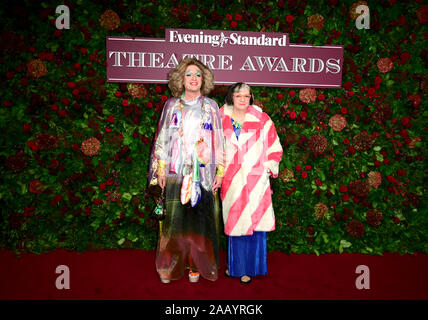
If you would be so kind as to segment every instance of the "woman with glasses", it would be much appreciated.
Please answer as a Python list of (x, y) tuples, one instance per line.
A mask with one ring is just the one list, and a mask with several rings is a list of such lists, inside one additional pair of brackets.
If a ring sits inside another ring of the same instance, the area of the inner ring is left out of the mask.
[(225, 104), (220, 110), (225, 141), (226, 160), (224, 177), (221, 188), (221, 195), (223, 212), (224, 230), (228, 238), (228, 261), (225, 273), (227, 277), (239, 277), (242, 284), (250, 283), (254, 276), (267, 274), (267, 257), (266, 232), (275, 230), (275, 222), (269, 177), (277, 177), (283, 150), (273, 123), (269, 116), (259, 107), (253, 104), (254, 98), (250, 86), (244, 83), (236, 83), (230, 87), (225, 100)]

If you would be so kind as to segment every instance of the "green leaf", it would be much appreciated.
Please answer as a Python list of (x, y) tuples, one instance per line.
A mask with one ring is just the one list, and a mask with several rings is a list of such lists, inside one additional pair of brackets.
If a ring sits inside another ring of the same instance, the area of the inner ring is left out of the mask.
[(128, 201), (130, 201), (132, 199), (132, 195), (129, 193), (127, 192), (123, 194), (122, 197)]
[(124, 138), (123, 143), (125, 145), (130, 145), (132, 141), (132, 137), (128, 135), (127, 134)]
[(328, 237), (328, 235), (324, 233), (321, 234), (321, 235), (325, 243), (328, 243), (329, 242)]
[(345, 248), (351, 247), (352, 245), (352, 243), (346, 240), (342, 239), (340, 242), (340, 247)]

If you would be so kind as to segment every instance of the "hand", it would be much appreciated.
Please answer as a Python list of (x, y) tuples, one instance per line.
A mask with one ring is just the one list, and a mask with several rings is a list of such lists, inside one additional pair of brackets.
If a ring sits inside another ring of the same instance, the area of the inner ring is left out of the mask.
[(158, 183), (161, 188), (164, 189), (166, 184), (166, 176), (164, 175), (160, 176), (158, 176)]
[(221, 177), (216, 176), (214, 180), (212, 188), (213, 192), (216, 192), (221, 186), (223, 178)]

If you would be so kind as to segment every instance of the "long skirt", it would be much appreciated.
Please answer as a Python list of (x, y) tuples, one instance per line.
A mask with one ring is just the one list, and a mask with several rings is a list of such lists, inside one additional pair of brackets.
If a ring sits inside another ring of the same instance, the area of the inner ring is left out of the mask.
[(219, 214), (218, 200), (216, 203), (217, 195), (213, 194), (212, 190), (208, 191), (201, 187), (201, 200), (199, 204), (192, 208), (190, 202), (186, 205), (182, 205), (180, 199), (181, 184), (182, 178), (176, 177), (168, 177), (166, 183), (165, 197), (166, 211), (166, 218), (162, 221), (160, 229), (156, 257), (156, 268), (161, 279), (172, 280), (179, 280), (187, 269), (200, 272), (201, 276), (212, 281), (216, 280), (218, 276), (219, 256), (219, 232), (218, 228)]
[(264, 275), (267, 274), (267, 255), (266, 236), (266, 232), (255, 232), (250, 236), (229, 236), (228, 247), (228, 268), (229, 272), (232, 277), (241, 277), (245, 275), (250, 276)]

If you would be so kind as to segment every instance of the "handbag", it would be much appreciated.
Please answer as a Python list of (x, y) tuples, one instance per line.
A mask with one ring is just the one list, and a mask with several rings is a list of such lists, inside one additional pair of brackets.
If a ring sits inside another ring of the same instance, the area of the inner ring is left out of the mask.
[(165, 200), (164, 193), (164, 192), (163, 189), (161, 194), (156, 201), (157, 203), (153, 211), (151, 212), (150, 217), (151, 219), (159, 221), (164, 220), (166, 216)]

